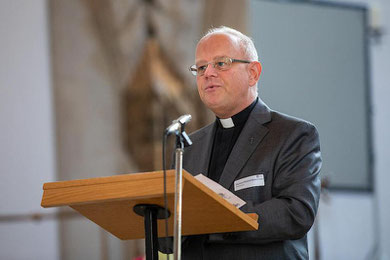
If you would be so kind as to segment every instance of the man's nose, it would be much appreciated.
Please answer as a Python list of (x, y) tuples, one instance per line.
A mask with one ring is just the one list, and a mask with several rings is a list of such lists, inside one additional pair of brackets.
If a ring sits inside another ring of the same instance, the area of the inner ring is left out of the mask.
[(209, 64), (208, 64), (204, 73), (205, 78), (206, 77), (215, 76), (217, 75), (217, 70), (213, 64), (211, 63)]

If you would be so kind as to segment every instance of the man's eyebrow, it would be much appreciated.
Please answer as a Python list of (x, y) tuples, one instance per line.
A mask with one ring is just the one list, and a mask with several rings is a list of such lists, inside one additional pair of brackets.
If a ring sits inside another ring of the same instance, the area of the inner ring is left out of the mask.
[(197, 65), (201, 63), (204, 64), (202, 63), (207, 63), (207, 61), (203, 60), (198, 60), (200, 61), (196, 61), (195, 64)]
[[(217, 56), (213, 58), (213, 62), (214, 61), (217, 59), (224, 58), (228, 56), (222, 55), (218, 56)], [(197, 60), (195, 64), (197, 65), (201, 63), (202, 64), (203, 63), (207, 63), (207, 61), (205, 60), (199, 60), (198, 62)]]
[(213, 61), (214, 60), (227, 57), (228, 56), (222, 55), (220, 56), (219, 56), (214, 57)]

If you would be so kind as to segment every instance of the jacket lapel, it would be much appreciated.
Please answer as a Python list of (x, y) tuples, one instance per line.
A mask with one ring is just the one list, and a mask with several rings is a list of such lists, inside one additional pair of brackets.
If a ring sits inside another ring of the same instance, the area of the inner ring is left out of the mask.
[(269, 108), (259, 99), (258, 103), (256, 105), (249, 116), (247, 121), (230, 154), (223, 171), (220, 179), (219, 183), (226, 188), (229, 189), (235, 179), (241, 170), (248, 160), (251, 155), (258, 146), (264, 137), (268, 132), (268, 130), (263, 124), (271, 120), (271, 116)]
[[(200, 173), (208, 177), (208, 169), (211, 153), (213, 143), (213, 139), (215, 131), (215, 122), (211, 124), (190, 135), (191, 140), (193, 141), (193, 145), (187, 148), (191, 155), (189, 158), (190, 162), (184, 164), (184, 166), (191, 174), (196, 175)], [(184, 162), (186, 162), (186, 151), (185, 149), (184, 158)]]

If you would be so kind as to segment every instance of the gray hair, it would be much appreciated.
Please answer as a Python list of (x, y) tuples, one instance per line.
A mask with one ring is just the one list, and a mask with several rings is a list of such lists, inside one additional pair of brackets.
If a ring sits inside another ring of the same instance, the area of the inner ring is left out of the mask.
[(209, 29), (206, 34), (202, 37), (200, 41), (205, 38), (213, 34), (224, 34), (232, 36), (236, 38), (239, 42), (242, 49), (244, 53), (247, 57), (245, 57), (249, 59), (252, 61), (258, 61), (258, 54), (256, 49), (254, 43), (251, 38), (236, 30), (229, 27), (223, 26), (219, 26), (221, 27), (213, 28)]

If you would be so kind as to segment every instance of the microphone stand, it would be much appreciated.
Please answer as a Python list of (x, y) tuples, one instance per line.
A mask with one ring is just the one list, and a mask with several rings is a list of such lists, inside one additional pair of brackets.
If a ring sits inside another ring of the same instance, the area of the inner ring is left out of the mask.
[[(166, 137), (173, 133), (176, 135), (175, 167), (175, 191), (174, 236), (174, 260), (181, 260), (181, 245), (182, 201), (182, 173), (183, 155), (184, 147), (192, 145), (192, 142), (184, 130), (185, 124), (191, 120), (191, 115), (183, 115), (176, 120), (166, 129), (165, 133)], [(145, 237), (145, 243), (146, 259), (151, 260), (158, 260), (158, 248), (157, 219), (165, 219), (169, 217), (170, 212), (164, 208), (158, 205), (148, 204), (138, 204), (133, 207), (133, 211), (137, 214), (144, 217)]]
[(175, 163), (175, 187), (174, 226), (174, 260), (181, 260), (181, 239), (182, 217), (182, 183), (183, 157), (184, 147), (192, 145), (192, 142), (184, 130), (184, 124), (180, 124), (178, 131), (175, 131), (176, 137)]

